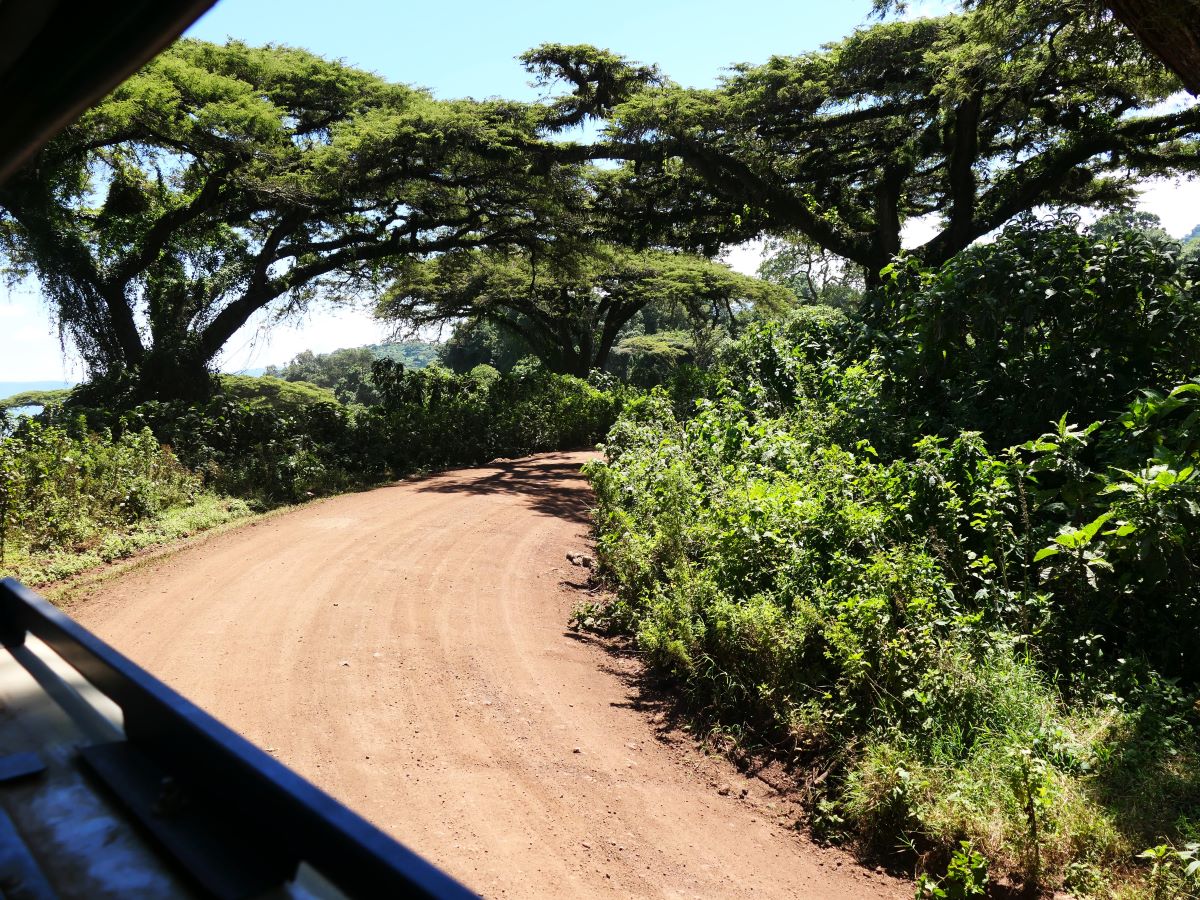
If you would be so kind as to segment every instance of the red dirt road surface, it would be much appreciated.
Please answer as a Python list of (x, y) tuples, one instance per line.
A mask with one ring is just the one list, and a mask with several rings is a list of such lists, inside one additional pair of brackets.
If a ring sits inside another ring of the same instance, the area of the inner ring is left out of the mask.
[(566, 623), (588, 575), (564, 556), (588, 548), (590, 492), (578, 469), (588, 453), (544, 455), (448, 473), (330, 499), (198, 542), (103, 585), (69, 611), (87, 627), (254, 742), (477, 891), (492, 897), (635, 897), (908, 898), (912, 887), (857, 866), (845, 854), (812, 846), (792, 828), (798, 810), (760, 779), (743, 775), (725, 760), (705, 755), (673, 726), (668, 710), (641, 687), (638, 660), (567, 632)]

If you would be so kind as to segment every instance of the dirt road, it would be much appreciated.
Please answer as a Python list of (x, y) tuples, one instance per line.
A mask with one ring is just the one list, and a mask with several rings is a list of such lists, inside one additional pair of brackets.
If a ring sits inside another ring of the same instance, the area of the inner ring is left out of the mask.
[(847, 856), (808, 844), (792, 829), (797, 811), (763, 783), (700, 751), (672, 730), (661, 708), (638, 687), (638, 662), (570, 634), (564, 628), (586, 572), (565, 560), (566, 552), (587, 549), (589, 493), (578, 469), (587, 454), (554, 454), (445, 474), (328, 500), (212, 538), (107, 583), (69, 611), (111, 644), (359, 812), (484, 895), (527, 897), (687, 897), (910, 898), (912, 888), (855, 866)]

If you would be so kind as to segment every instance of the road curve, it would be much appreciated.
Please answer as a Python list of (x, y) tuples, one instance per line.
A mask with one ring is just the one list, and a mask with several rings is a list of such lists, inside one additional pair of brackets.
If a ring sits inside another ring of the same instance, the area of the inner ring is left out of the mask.
[(860, 868), (835, 851), (821, 850), (787, 828), (795, 809), (766, 786), (668, 734), (636, 683), (637, 663), (568, 633), (565, 626), (584, 579), (564, 554), (587, 548), (590, 493), (578, 470), (588, 453), (544, 455), (443, 474), (334, 498), (204, 540), (101, 586), (70, 609), (72, 615), (140, 664), (394, 836), (485, 895), (517, 897), (683, 897), (910, 898), (911, 887)]

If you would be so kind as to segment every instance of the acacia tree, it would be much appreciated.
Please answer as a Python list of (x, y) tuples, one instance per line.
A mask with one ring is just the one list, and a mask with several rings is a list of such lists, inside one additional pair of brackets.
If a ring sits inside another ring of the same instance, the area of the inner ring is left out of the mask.
[[(1057, 30), (1070, 21), (1112, 31), (1118, 22), (1180, 78), (1186, 90), (1200, 97), (1200, 0), (1059, 0), (962, 0), (965, 8), (990, 7), (1011, 15), (1021, 3), (1026, 16), (1042, 22), (1046, 30)], [(909, 8), (908, 0), (875, 0), (873, 6), (878, 15)]]
[(738, 310), (752, 306), (779, 309), (793, 299), (791, 291), (733, 271), (726, 265), (695, 256), (659, 251), (638, 252), (609, 245), (593, 245), (560, 252), (456, 251), (423, 261), (410, 261), (379, 304), (378, 315), (403, 326), (418, 327), (454, 322), (489, 323), (520, 338), (547, 366), (557, 371), (585, 377), (592, 369), (603, 369), (621, 331), (639, 311), (653, 304), (683, 308), (694, 321), (730, 322)]
[(864, 282), (861, 269), (799, 235), (768, 236), (763, 245), (763, 259), (757, 271), (759, 278), (791, 289), (802, 302), (826, 305), (844, 309), (854, 309), (863, 298)]
[(336, 298), (382, 281), (397, 258), (532, 238), (542, 217), (538, 204), (562, 202), (558, 169), (532, 173), (528, 157), (529, 111), (519, 104), (434, 101), (428, 94), (299, 50), (183, 41), (142, 70), (45, 148), (24, 171), (0, 188), (0, 244), (9, 276), (35, 275), (57, 314), (61, 331), (79, 350), (92, 378), (134, 379), (137, 396), (188, 397), (208, 390), (207, 371), (224, 344), (260, 310), (279, 318), (299, 311), (316, 298)]
[[(863, 267), (872, 282), (900, 249), (904, 222), (931, 214), (942, 226), (914, 255), (935, 266), (1021, 213), (1039, 206), (1109, 206), (1129, 199), (1135, 180), (1154, 174), (1200, 171), (1200, 108), (1161, 112), (1150, 107), (1179, 89), (1179, 81), (1125, 35), (1065, 22), (1050, 30), (1019, 6), (1011, 14), (991, 7), (939, 18), (880, 23), (810, 54), (773, 58), (763, 66), (741, 66), (715, 90), (685, 89), (644, 74), (641, 89), (602, 90), (596, 79), (615, 79), (611, 60), (591, 71), (579, 65), (588, 48), (547, 45), (525, 55), (526, 66), (545, 81), (562, 80), (573, 88), (547, 109), (547, 128), (587, 113), (607, 119), (606, 137), (593, 146), (565, 146), (564, 153), (625, 160), (627, 165), (609, 174), (601, 199), (633, 235), (703, 249), (765, 233), (794, 233)], [(619, 98), (608, 107), (596, 100), (608, 95)]]
[(1104, 5), (1179, 77), (1191, 95), (1200, 96), (1200, 3), (1195, 0), (1109, 0)]

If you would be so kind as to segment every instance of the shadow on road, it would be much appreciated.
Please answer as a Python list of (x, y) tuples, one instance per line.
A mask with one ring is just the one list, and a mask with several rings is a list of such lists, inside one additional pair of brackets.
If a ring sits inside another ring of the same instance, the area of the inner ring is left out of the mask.
[(608, 661), (599, 663), (599, 669), (619, 679), (628, 691), (623, 702), (612, 702), (613, 706), (632, 709), (649, 713), (658, 738), (666, 743), (678, 739), (684, 731), (695, 725), (696, 721), (687, 711), (677, 685), (644, 663), (643, 656), (632, 638), (618, 635), (604, 635), (582, 630), (563, 631), (564, 636), (576, 642), (597, 647), (608, 656)]
[(608, 660), (599, 664), (600, 669), (622, 681), (627, 691), (624, 701), (612, 702), (612, 706), (635, 710), (646, 715), (659, 741), (668, 744), (697, 747), (706, 752), (714, 751), (727, 757), (745, 777), (758, 778), (776, 790), (802, 796), (807, 772), (800, 769), (793, 770), (767, 747), (750, 744), (743, 746), (723, 738), (717, 722), (689, 707), (678, 682), (648, 666), (632, 638), (619, 635), (607, 635), (584, 631), (565, 631), (564, 636), (576, 642), (595, 646), (607, 655)]
[(433, 479), (417, 488), (423, 492), (490, 495), (507, 494), (521, 497), (533, 509), (543, 514), (583, 524), (590, 523), (592, 495), (577, 463), (551, 459), (526, 458), (511, 461), (495, 462), (479, 470), (477, 477), (461, 477), (473, 474), (460, 470), (458, 480)]

